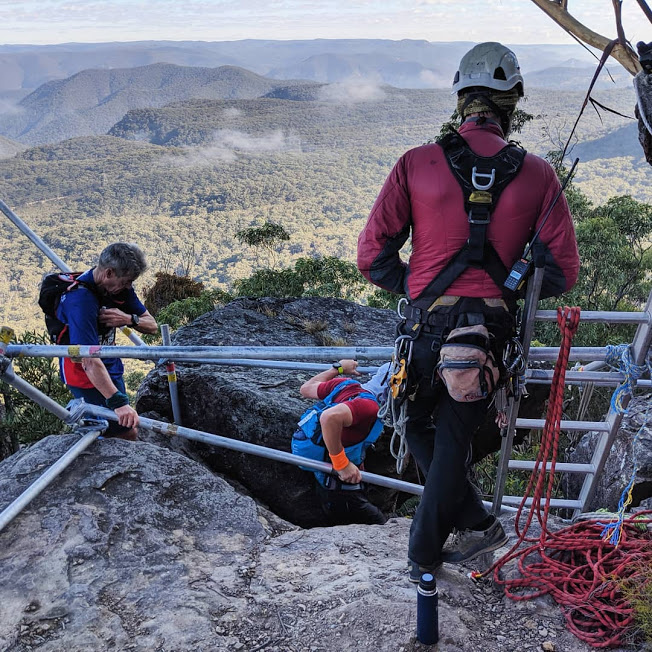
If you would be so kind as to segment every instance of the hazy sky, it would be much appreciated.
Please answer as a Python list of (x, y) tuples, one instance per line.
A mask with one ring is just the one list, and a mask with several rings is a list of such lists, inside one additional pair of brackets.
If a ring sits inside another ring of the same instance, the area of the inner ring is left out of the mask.
[[(472, 41), (499, 40), (509, 43), (569, 43), (573, 41), (530, 0), (134, 0), (0, 0), (0, 44), (123, 41), (146, 40), (205, 40), (350, 38), (425, 39), (431, 41), (468, 40)], [(594, 30), (606, 36), (616, 37), (611, 0), (569, 0), (569, 8), (576, 17)], [(631, 42), (652, 40), (652, 26), (645, 18), (635, 0), (623, 0), (625, 32)]]

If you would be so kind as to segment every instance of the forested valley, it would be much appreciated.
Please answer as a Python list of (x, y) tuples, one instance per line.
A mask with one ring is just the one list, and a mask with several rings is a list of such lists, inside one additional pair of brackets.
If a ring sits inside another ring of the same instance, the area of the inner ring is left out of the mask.
[[(129, 111), (106, 135), (81, 137), (28, 149), (0, 162), (0, 195), (73, 269), (87, 269), (107, 242), (131, 239), (143, 246), (150, 260), (150, 270), (139, 286), (152, 285), (154, 272), (184, 270), (210, 288), (226, 290), (261, 266), (289, 266), (300, 257), (331, 256), (354, 261), (356, 239), (382, 183), (397, 158), (408, 149), (435, 138), (455, 107), (449, 91), (397, 89), (362, 83), (325, 85), (297, 93), (298, 85), (276, 90), (270, 98), (221, 100), (187, 100), (162, 107)], [(581, 158), (576, 185), (597, 206), (614, 196), (628, 194), (643, 202), (652, 201), (633, 120), (587, 109), (572, 142), (570, 154)], [(53, 266), (7, 221), (0, 235), (0, 251), (6, 273), (0, 276), (1, 321), (19, 332), (42, 325), (36, 299), (40, 277)], [(533, 89), (521, 107), (535, 117), (516, 137), (527, 149), (541, 155), (562, 147), (584, 99), (584, 92)], [(278, 252), (265, 253), (237, 242), (236, 232), (268, 222), (282, 226), (291, 237)], [(626, 89), (599, 92), (600, 102), (626, 115), (633, 115), (634, 92)]]

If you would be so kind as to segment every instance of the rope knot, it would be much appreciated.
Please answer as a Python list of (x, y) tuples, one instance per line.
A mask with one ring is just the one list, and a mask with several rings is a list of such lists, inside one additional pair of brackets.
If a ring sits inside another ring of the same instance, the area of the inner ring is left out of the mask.
[(625, 378), (612, 395), (611, 404), (612, 409), (619, 414), (627, 414), (627, 411), (623, 404), (625, 397), (631, 397), (634, 383), (644, 374), (648, 367), (647, 363), (640, 365), (636, 364), (632, 357), (632, 351), (630, 345), (626, 344), (620, 344), (618, 345), (607, 345), (606, 350), (606, 360), (608, 364), (619, 369), (624, 374)]

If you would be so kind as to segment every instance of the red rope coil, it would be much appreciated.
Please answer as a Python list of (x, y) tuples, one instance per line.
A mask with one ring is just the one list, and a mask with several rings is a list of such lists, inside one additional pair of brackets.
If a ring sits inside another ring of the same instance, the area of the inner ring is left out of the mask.
[[(558, 308), (557, 319), (562, 337), (559, 356), (554, 371), (542, 440), (537, 459), (515, 519), (515, 528), (518, 540), (507, 553), (485, 572), (473, 576), (480, 577), (492, 573), (496, 582), (504, 586), (505, 594), (513, 600), (525, 600), (548, 594), (562, 607), (568, 628), (578, 638), (596, 648), (604, 648), (621, 644), (625, 633), (633, 626), (634, 610), (627, 598), (627, 586), (642, 590), (652, 579), (652, 535), (644, 525), (652, 521), (652, 510), (640, 513), (624, 521), (621, 539), (617, 547), (602, 539), (603, 526), (594, 521), (579, 522), (553, 533), (547, 527), (550, 500), (553, 492), (555, 466), (557, 460), (566, 372), (571, 344), (580, 320), (580, 308)], [(508, 562), (518, 558), (519, 578), (500, 578), (500, 571)], [(535, 515), (542, 528), (538, 538), (528, 537), (527, 533)], [(527, 500), (532, 493), (532, 502), (525, 524), (521, 530), (520, 522)], [(524, 543), (531, 544), (522, 549)]]

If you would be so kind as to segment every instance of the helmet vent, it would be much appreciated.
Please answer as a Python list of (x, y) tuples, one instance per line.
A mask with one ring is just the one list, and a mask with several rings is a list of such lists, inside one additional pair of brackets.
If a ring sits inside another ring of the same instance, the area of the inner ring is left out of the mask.
[(503, 80), (507, 80), (506, 75), (503, 68), (499, 67), (495, 69), (493, 77), (494, 79)]

